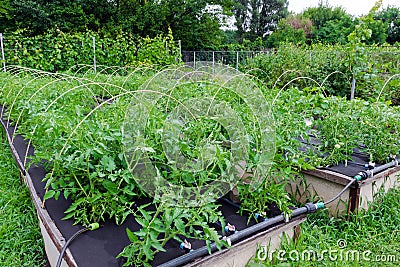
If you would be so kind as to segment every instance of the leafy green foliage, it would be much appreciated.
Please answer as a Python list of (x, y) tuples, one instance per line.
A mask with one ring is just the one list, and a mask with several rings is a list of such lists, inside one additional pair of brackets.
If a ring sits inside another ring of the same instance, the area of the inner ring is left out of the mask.
[[(58, 1), (32, 0), (28, 1), (14, 0), (1, 1), (0, 14), (7, 14), (7, 16), (0, 16), (0, 32), (11, 34), (17, 31), (24, 30), (24, 36), (40, 36), (50, 32), (59, 30), (63, 32), (76, 34), (90, 32), (100, 33), (101, 36), (118, 36), (120, 32), (129, 33), (130, 38), (138, 39), (143, 38), (155, 38), (161, 35), (168, 35), (171, 28), (176, 40), (181, 40), (184, 49), (200, 49), (209, 48), (220, 44), (220, 38), (222, 31), (220, 27), (220, 21), (221, 15), (230, 15), (233, 1), (229, 0), (207, 1), (208, 0), (196, 1), (171, 0), (153, 1), (131, 0), (99, 1), (95, 0), (67, 1)], [(220, 6), (221, 8), (210, 10), (210, 6)]]
[(338, 43), (343, 44), (347, 43), (347, 37), (354, 27), (354, 21), (352, 17), (341, 7), (332, 7), (326, 4), (327, 3), (320, 2), (318, 7), (311, 7), (305, 10), (302, 14), (305, 18), (309, 18), (312, 22), (314, 27), (313, 32), (311, 38), (313, 43), (318, 42), (326, 43), (331, 44), (336, 44)]
[(235, 2), (234, 13), (236, 21), (238, 40), (248, 39), (253, 42), (258, 37), (264, 38), (263, 37), (276, 29), (281, 18), (285, 18), (288, 14), (288, 1), (284, 0), (243, 0)]
[(287, 18), (280, 21), (278, 25), (278, 30), (270, 34), (266, 42), (267, 47), (278, 47), (282, 43), (292, 43), (298, 45), (302, 45), (306, 44), (307, 38), (310, 38), (312, 29), (312, 23), (309, 19), (298, 16), (294, 16), (292, 15)]
[[(6, 115), (18, 125), (18, 131), (31, 141), (36, 153), (30, 164), (42, 163), (49, 172), (45, 179), (47, 191), (44, 199), (66, 197), (73, 203), (65, 212), (65, 219), (72, 219), (77, 223), (85, 225), (111, 218), (119, 224), (131, 213), (142, 228), (137, 231), (127, 230), (127, 234), (132, 243), (119, 256), (127, 258), (127, 263), (139, 266), (149, 263), (157, 252), (163, 251), (167, 240), (187, 238), (206, 239), (208, 245), (214, 241), (219, 248), (226, 245), (211, 224), (217, 222), (224, 225), (218, 205), (214, 202), (198, 207), (187, 207), (171, 206), (167, 195), (150, 205), (137, 205), (145, 195), (128, 169), (126, 160), (122, 153), (122, 136), (120, 129), (132, 96), (145, 81), (154, 74), (151, 70), (131, 72), (125, 76), (126, 70), (112, 71), (113, 75), (84, 73), (77, 76), (29, 71), (29, 73), (15, 67), (13, 76), (1, 72), (2, 93), (0, 99), (7, 107)], [(389, 102), (369, 102), (362, 100), (347, 101), (344, 97), (326, 95), (325, 89), (337, 82), (328, 79), (309, 82), (301, 78), (288, 85), (286, 79), (298, 78), (297, 73), (287, 72), (276, 84), (268, 83), (263, 85), (262, 92), (271, 103), (276, 125), (276, 153), (268, 172), (257, 167), (264, 154), (257, 153), (259, 134), (256, 115), (238, 93), (230, 90), (222, 90), (211, 83), (196, 82), (177, 85), (167, 92), (170, 98), (157, 100), (146, 123), (145, 140), (142, 150), (146, 152), (157, 170), (157, 174), (172, 183), (192, 186), (204, 185), (223, 176), (224, 170), (230, 167), (230, 135), (219, 121), (204, 115), (188, 121), (174, 140), (178, 152), (191, 162), (203, 157), (210, 160), (196, 172), (187, 171), (167, 163), (171, 159), (163, 146), (163, 123), (179, 105), (170, 99), (178, 99), (182, 102), (198, 97), (206, 99), (211, 95), (215, 101), (229, 102), (242, 121), (250, 148), (248, 160), (244, 169), (250, 176), (237, 185), (241, 202), (242, 212), (268, 214), (272, 203), (284, 212), (289, 213), (291, 203), (285, 188), (288, 180), (295, 179), (301, 170), (336, 164), (347, 160), (354, 148), (360, 148), (369, 155), (372, 161), (384, 162), (389, 154), (399, 154), (397, 143), (400, 138), (399, 112), (398, 107), (391, 107)], [(274, 57), (257, 58), (252, 62), (264, 68), (269, 67), (271, 77), (281, 75), (274, 64), (290, 67), (310, 56), (309, 51), (288, 46), (278, 51)], [(313, 55), (316, 65), (321, 62), (334, 62), (342, 54), (326, 53), (333, 51), (333, 47), (313, 46), (322, 49), (324, 53)], [(262, 182), (256, 189), (247, 181), (260, 175)], [(204, 149), (204, 138), (210, 146)], [(305, 66), (304, 71), (311, 71)]]
[(10, 4), (9, 2), (11, 1), (7, 0), (1, 0), (0, 3), (0, 18), (5, 18), (9, 17), (10, 8)]
[(398, 103), (399, 88), (395, 86), (399, 81), (397, 75), (400, 69), (400, 56), (395, 52), (397, 48), (388, 46), (383, 47), (373, 46), (370, 47), (356, 42), (355, 44), (343, 46), (339, 45), (330, 45), (314, 44), (310, 46), (300, 47), (288, 44), (285, 44), (272, 52), (262, 53), (249, 60), (242, 68), (249, 71), (266, 83), (269, 88), (281, 88), (291, 86), (297, 86), (300, 88), (317, 86), (322, 85), (327, 93), (331, 95), (350, 96), (351, 83), (351, 79), (355, 74), (356, 82), (355, 96), (363, 99), (375, 101), (380, 94), (380, 100), (389, 100), (394, 103)]
[[(251, 71), (252, 74), (258, 77), (267, 84), (267, 88), (286, 88), (288, 82), (292, 86), (297, 86), (300, 88), (316, 86), (323, 83), (323, 86), (328, 93), (342, 96), (349, 95), (350, 89), (350, 76), (346, 53), (342, 47), (317, 44), (307, 47), (300, 47), (293, 45), (285, 44), (278, 49), (264, 54), (260, 54), (249, 60), (243, 69)], [(308, 77), (306, 78), (298, 78), (300, 77)]]
[(385, 25), (387, 29), (386, 34), (387, 32), (387, 37), (386, 41), (390, 44), (393, 44), (397, 42), (400, 42), (400, 9), (398, 8), (390, 6), (385, 9), (376, 13), (374, 18), (376, 19), (374, 20), (380, 20), (385, 23)]
[[(71, 199), (73, 203), (66, 212), (66, 219), (74, 218), (75, 222), (85, 225), (105, 220), (105, 216), (109, 218), (115, 218), (117, 223), (121, 223), (132, 212), (131, 208), (134, 203), (134, 199), (142, 195), (126, 166), (121, 150), (121, 135), (119, 126), (124, 118), (123, 107), (127, 105), (129, 97), (121, 98), (116, 97), (112, 103), (103, 102), (104, 97), (119, 96), (121, 88), (114, 85), (98, 83), (94, 84), (89, 80), (69, 79), (67, 75), (61, 78), (56, 85), (53, 80), (45, 79), (31, 80), (31, 76), (21, 78), (25, 85), (17, 98), (11, 95), (2, 95), (7, 104), (17, 101), (10, 114), (12, 120), (19, 122), (19, 131), (32, 140), (36, 153), (30, 164), (43, 163), (49, 173), (46, 178), (48, 190), (44, 198), (53, 197), (57, 199), (61, 196)], [(82, 82), (90, 83), (83, 88)], [(10, 89), (18, 91), (21, 87)], [(125, 81), (126, 86), (133, 84)]]
[(127, 258), (126, 266), (147, 266), (157, 252), (161, 251), (165, 252), (164, 246), (169, 240), (174, 239), (179, 242), (183, 242), (180, 237), (181, 236), (188, 238), (203, 239), (209, 242), (216, 242), (217, 247), (220, 249), (224, 246), (229, 246), (226, 242), (222, 240), (220, 236), (215, 229), (208, 226), (212, 223), (219, 222), (224, 225), (221, 212), (217, 210), (218, 206), (212, 203), (198, 208), (188, 207), (180, 207), (165, 205), (162, 200), (156, 207), (156, 211), (147, 211), (144, 207), (139, 209), (135, 219), (142, 227), (139, 231), (133, 232), (126, 228), (127, 234), (131, 242), (118, 256)]
[[(352, 40), (348, 40), (348, 36), (357, 32), (357, 36), (365, 35), (359, 40), (369, 45), (376, 44), (383, 44), (387, 42), (392, 44), (396, 42), (396, 35), (398, 31), (398, 19), (399, 9), (394, 7), (389, 7), (385, 10), (378, 12), (378, 8), (374, 7), (366, 17), (355, 18), (349, 14), (341, 7), (332, 7), (321, 1), (317, 7), (311, 7), (300, 13), (282, 20), (277, 30), (272, 33), (267, 39), (268, 47), (278, 47), (283, 40), (295, 44), (303, 43), (312, 44), (318, 43), (331, 44), (343, 44), (341, 45), (351, 44)], [(310, 20), (312, 24), (311, 35), (309, 29), (304, 27), (304, 21)], [(302, 28), (305, 34), (302, 35), (300, 30)], [(364, 32), (367, 27), (371, 31)]]
[(23, 33), (17, 32), (13, 35), (6, 36), (4, 41), (5, 45), (5, 56), (7, 63), (49, 71), (64, 71), (78, 64), (82, 64), (93, 65), (93, 59), (94, 55), (93, 46), (93, 38), (96, 38), (96, 61), (98, 65), (115, 66), (137, 66), (145, 64), (152, 64), (162, 66), (172, 64), (179, 60), (180, 54), (179, 49), (173, 39), (172, 32), (169, 31), (167, 35), (159, 35), (152, 39), (147, 37), (145, 38), (135, 37), (127, 33), (121, 32), (115, 36), (103, 37), (93, 32), (79, 33), (71, 34), (58, 31), (51, 32), (33, 37), (24, 37)]
[[(306, 169), (314, 167), (320, 167), (328, 165), (336, 165), (349, 159), (354, 149), (359, 148), (368, 155), (373, 162), (385, 162), (390, 155), (396, 155), (400, 153), (397, 143), (400, 138), (398, 129), (400, 125), (395, 121), (399, 118), (398, 107), (392, 108), (386, 103), (379, 102), (371, 103), (360, 100), (347, 101), (346, 99), (338, 97), (327, 97), (318, 89), (306, 88), (302, 91), (295, 88), (281, 93), (274, 113), (279, 124), (277, 128), (278, 134), (282, 140), (281, 146), (277, 145), (278, 153), (285, 153), (282, 157), (288, 159), (292, 168)], [(310, 140), (308, 134), (313, 136), (320, 142), (314, 144), (314, 149), (304, 149), (304, 145), (298, 140), (299, 136), (308, 144)], [(279, 160), (279, 166), (285, 166), (283, 162)]]
[[(123, 156), (120, 128), (132, 95), (152, 72), (148, 71), (142, 75), (139, 71), (123, 77), (103, 75), (88, 76), (76, 77), (67, 75), (38, 72), (31, 75), (19, 69), (13, 77), (3, 72), (1, 102), (8, 107), (7, 114), (13, 122), (18, 123), (18, 131), (31, 141), (35, 149), (35, 155), (29, 164), (41, 163), (47, 169), (45, 199), (66, 197), (73, 202), (65, 212), (65, 219), (73, 219), (75, 223), (87, 225), (93, 222), (100, 222), (110, 218), (121, 224), (129, 214), (135, 214), (135, 220), (143, 227), (137, 232), (126, 231), (132, 243), (120, 254), (131, 264), (141, 266), (148, 263), (158, 251), (164, 251), (163, 247), (169, 239), (179, 239), (181, 235), (187, 238), (206, 239), (209, 245), (215, 241), (219, 249), (227, 245), (211, 224), (218, 222), (224, 226), (223, 219), (216, 203), (211, 202), (199, 207), (171, 207), (166, 199), (155, 203), (155, 210), (145, 205), (138, 206), (138, 199), (143, 198), (144, 194), (130, 172)], [(218, 178), (229, 163), (228, 149), (229, 137), (221, 125), (208, 118), (200, 118), (196, 121), (190, 122), (183, 131), (185, 138), (178, 142), (182, 153), (190, 159), (202, 157), (203, 150), (199, 146), (203, 138), (208, 138), (214, 145), (216, 155), (202, 171), (196, 172), (182, 171), (168, 167), (167, 163), (168, 159), (163, 151), (160, 132), (161, 123), (167, 115), (162, 111), (167, 102), (159, 101), (160, 111), (155, 110), (148, 122), (147, 146), (142, 148), (150, 153), (154, 164), (169, 181), (190, 186), (205, 184)], [(204, 97), (209, 94), (220, 100), (230, 100), (234, 106), (240, 110), (249, 132), (248, 139), (257, 138), (258, 131), (250, 131), (254, 126), (254, 119), (241, 99), (233, 94), (206, 84), (184, 85), (180, 89), (171, 91), (171, 97), (180, 97), (181, 101), (199, 95)], [(167, 107), (173, 110), (176, 104), (171, 102)]]

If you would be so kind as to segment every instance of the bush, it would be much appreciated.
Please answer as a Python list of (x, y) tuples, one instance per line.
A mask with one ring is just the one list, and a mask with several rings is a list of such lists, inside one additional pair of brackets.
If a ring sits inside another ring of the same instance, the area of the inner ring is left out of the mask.
[(45, 34), (32, 37), (24, 37), (22, 32), (16, 32), (14, 35), (5, 37), (4, 43), (5, 49), (6, 64), (16, 65), (48, 71), (65, 71), (77, 64), (83, 64), (94, 65), (93, 37), (95, 39), (96, 61), (97, 65), (116, 66), (137, 66), (143, 64), (168, 65), (180, 60), (180, 54), (179, 47), (175, 44), (171, 31), (167, 36), (161, 35), (151, 38), (144, 38), (132, 36), (131, 34), (121, 32), (113, 36), (105, 37), (101, 38), (99, 34), (93, 32), (79, 33), (66, 33), (56, 30)]

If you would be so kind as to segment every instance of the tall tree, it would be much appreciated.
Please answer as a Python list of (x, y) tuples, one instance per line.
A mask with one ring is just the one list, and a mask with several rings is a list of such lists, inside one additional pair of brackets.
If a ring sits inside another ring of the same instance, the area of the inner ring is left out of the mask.
[(240, 0), (235, 3), (234, 12), (236, 20), (236, 25), (238, 29), (238, 36), (241, 41), (245, 38), (253, 41), (258, 37), (264, 37), (276, 30), (280, 19), (285, 18), (288, 14), (288, 0)]
[(278, 25), (278, 30), (274, 31), (268, 38), (266, 44), (268, 48), (277, 47), (283, 42), (288, 42), (293, 43), (297, 45), (305, 44), (308, 38), (310, 38), (312, 30), (312, 24), (311, 20), (300, 15), (291, 15), (284, 19), (281, 20)]
[[(169, 27), (172, 31), (175, 39), (182, 40), (182, 49), (200, 49), (211, 48), (221, 42), (222, 31), (220, 28), (219, 16), (222, 14), (229, 14), (229, 11), (232, 7), (233, 2), (230, 0), (216, 0), (212, 1), (208, 0), (146, 0), (148, 1), (120, 0), (120, 12), (118, 22), (124, 30), (139, 34), (143, 36), (153, 36), (162, 33), (168, 32)], [(210, 9), (210, 6), (217, 6), (221, 8)]]
[(391, 8), (390, 6), (385, 9), (379, 12), (375, 15), (375, 18), (384, 22), (387, 28), (387, 37), (386, 41), (391, 44), (393, 44), (397, 42), (400, 42), (400, 8), (392, 7)]
[[(223, 36), (219, 21), (221, 14), (231, 14), (233, 0), (0, 0), (0, 4), (9, 1), (12, 11), (9, 20), (2, 18), (1, 14), (5, 12), (5, 5), (0, 10), (0, 30), (14, 31), (18, 29), (25, 29), (25, 33), (32, 35), (37, 35), (52, 29), (57, 28), (63, 31), (81, 31), (90, 30), (107, 34), (112, 34), (121, 30), (129, 32), (134, 36), (153, 37), (159, 34), (167, 34), (170, 28), (176, 39), (181, 40), (183, 49), (202, 49), (211, 48), (222, 42)], [(210, 11), (210, 6), (221, 7)]]
[(312, 41), (316, 42), (331, 43), (339, 43), (343, 44), (347, 43), (347, 37), (354, 29), (356, 23), (351, 15), (347, 13), (342, 7), (332, 7), (327, 4), (320, 1), (318, 7), (311, 7), (305, 10), (302, 14), (303, 17), (309, 18), (312, 22), (314, 27), (312, 35)]
[(10, 0), (0, 0), (0, 32), (2, 32), (9, 27), (12, 9), (11, 10)]

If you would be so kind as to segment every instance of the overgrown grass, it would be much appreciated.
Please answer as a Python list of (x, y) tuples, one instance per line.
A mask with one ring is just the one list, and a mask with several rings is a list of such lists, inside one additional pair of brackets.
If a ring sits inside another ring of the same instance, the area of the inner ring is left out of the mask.
[[(352, 215), (349, 220), (342, 218), (331, 218), (323, 211), (309, 215), (306, 222), (301, 225), (301, 234), (299, 239), (295, 242), (283, 242), (280, 250), (285, 252), (274, 252), (272, 261), (263, 259), (265, 249), (261, 248), (259, 254), (262, 260), (256, 260), (257, 257), (248, 265), (252, 267), (259, 266), (400, 266), (400, 189), (393, 189), (387, 194), (381, 194), (377, 196), (377, 200), (373, 203), (369, 210)], [(312, 255), (316, 255), (315, 260)]]
[(44, 253), (44, 246), (35, 209), (31, 200), (28, 189), (23, 185), (20, 184), (19, 173), (9, 148), (4, 138), (1, 138), (0, 145), (0, 266), (45, 266)]

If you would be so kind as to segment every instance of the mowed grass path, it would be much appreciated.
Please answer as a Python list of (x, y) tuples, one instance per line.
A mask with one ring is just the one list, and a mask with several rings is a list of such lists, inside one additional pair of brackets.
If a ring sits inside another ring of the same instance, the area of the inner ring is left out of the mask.
[(3, 136), (0, 142), (0, 266), (14, 267), (23, 266), (35, 267), (36, 266), (45, 266), (44, 246), (35, 209), (30, 196), (28, 188), (23, 184), (21, 185), (19, 177), (19, 171), (10, 151), (9, 147)]

